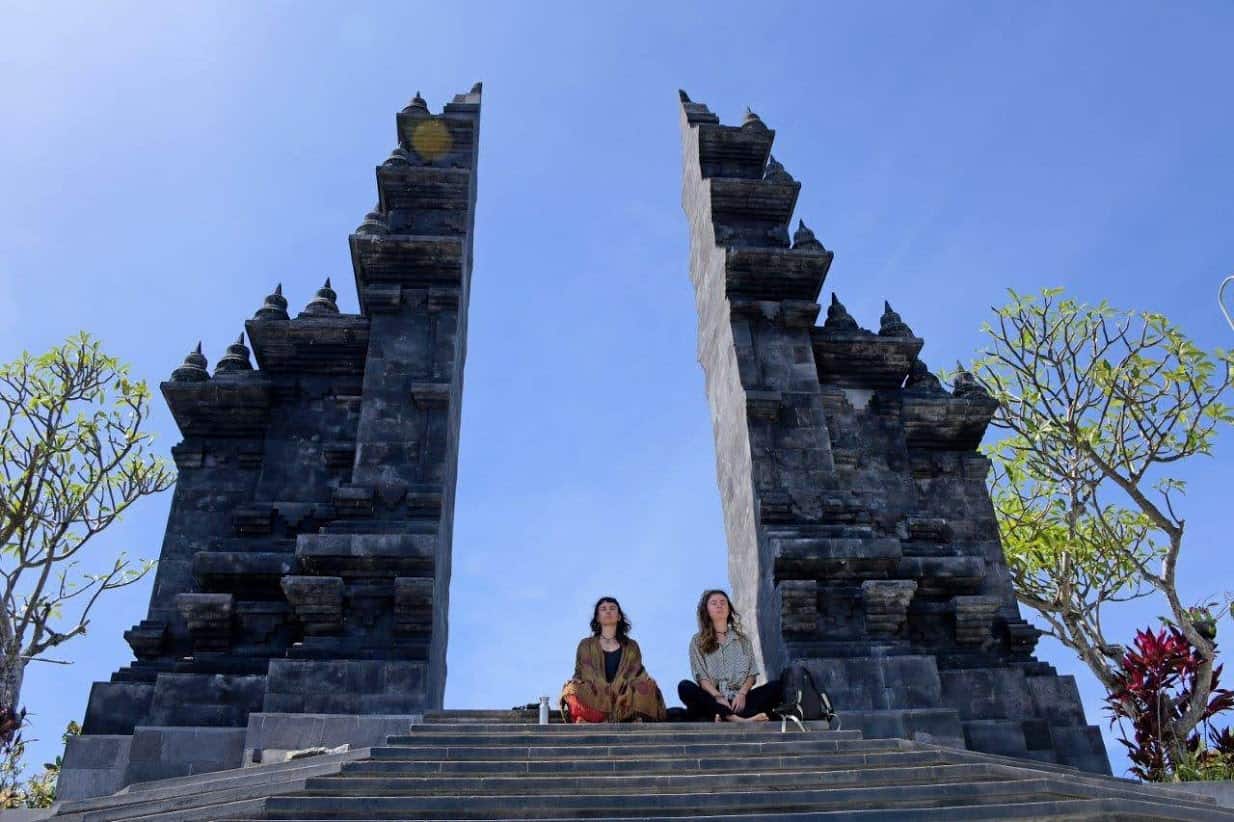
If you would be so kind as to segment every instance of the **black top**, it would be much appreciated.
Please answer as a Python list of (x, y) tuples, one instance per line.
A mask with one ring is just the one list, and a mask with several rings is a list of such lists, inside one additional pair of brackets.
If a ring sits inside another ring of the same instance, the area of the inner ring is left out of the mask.
[(620, 647), (614, 651), (604, 651), (605, 669), (605, 673), (606, 681), (610, 683), (614, 680), (616, 674), (619, 666), (622, 654), (622, 648)]

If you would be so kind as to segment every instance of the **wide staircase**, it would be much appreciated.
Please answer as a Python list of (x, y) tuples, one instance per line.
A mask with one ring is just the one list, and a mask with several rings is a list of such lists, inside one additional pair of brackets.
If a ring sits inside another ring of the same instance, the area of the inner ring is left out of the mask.
[(1065, 767), (892, 739), (864, 739), (859, 732), (812, 727), (782, 733), (779, 723), (711, 724), (536, 725), (529, 711), (444, 711), (429, 714), (405, 736), (390, 737), (384, 746), (236, 770), (135, 785), (113, 796), (64, 804), (55, 819), (92, 820), (314, 820), (329, 819), (486, 820), (631, 819), (789, 820), (1234, 820), (1234, 812), (1182, 790), (1096, 776)]

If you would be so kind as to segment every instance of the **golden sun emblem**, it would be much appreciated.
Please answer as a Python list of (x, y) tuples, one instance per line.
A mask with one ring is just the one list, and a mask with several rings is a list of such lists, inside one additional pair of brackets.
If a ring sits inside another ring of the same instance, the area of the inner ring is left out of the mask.
[(446, 125), (438, 120), (426, 120), (419, 123), (414, 127), (411, 139), (412, 148), (422, 157), (431, 162), (442, 158), (452, 149), (452, 137)]

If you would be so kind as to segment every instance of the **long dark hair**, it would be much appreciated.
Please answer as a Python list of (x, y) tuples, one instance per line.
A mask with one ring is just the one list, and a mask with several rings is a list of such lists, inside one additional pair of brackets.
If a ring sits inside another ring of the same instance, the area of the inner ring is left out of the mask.
[(744, 638), (739, 615), (734, 608), (728, 593), (721, 589), (710, 589), (703, 592), (697, 607), (697, 618), (699, 631), (695, 640), (704, 654), (710, 654), (717, 650), (719, 643), (707, 607), (709, 599), (714, 595), (720, 595), (724, 597), (729, 609), (729, 614), (727, 622), (729, 630), (739, 638)]
[(593, 635), (597, 637), (601, 635), (602, 629), (598, 619), (598, 609), (602, 603), (611, 602), (617, 606), (619, 618), (616, 628), (616, 639), (624, 645), (632, 626), (620, 604), (613, 596), (602, 596), (595, 604), (590, 625)]

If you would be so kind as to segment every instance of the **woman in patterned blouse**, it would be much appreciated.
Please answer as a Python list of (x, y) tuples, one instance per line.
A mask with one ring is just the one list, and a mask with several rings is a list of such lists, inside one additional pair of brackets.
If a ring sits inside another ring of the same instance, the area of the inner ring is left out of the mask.
[(694, 681), (684, 680), (679, 683), (678, 692), (690, 718), (695, 720), (764, 721), (770, 718), (772, 709), (781, 702), (781, 688), (778, 679), (754, 688), (757, 675), (751, 643), (741, 630), (739, 617), (732, 607), (729, 597), (723, 590), (713, 589), (704, 592), (697, 607), (698, 633), (690, 640), (689, 653)]

